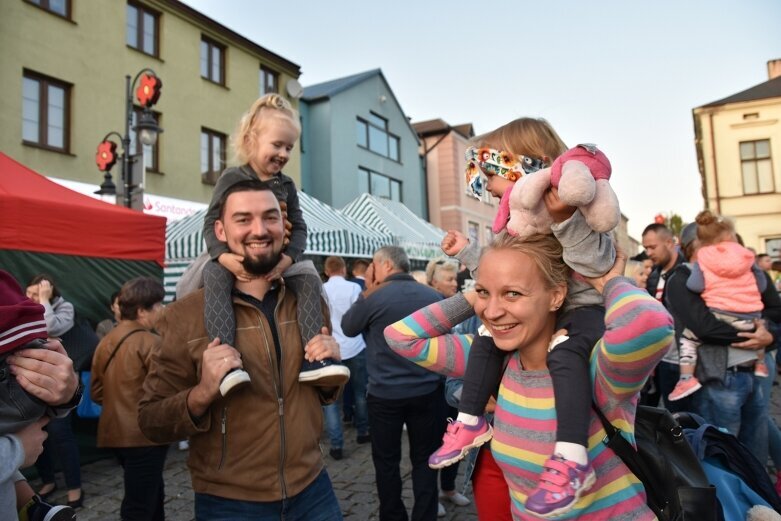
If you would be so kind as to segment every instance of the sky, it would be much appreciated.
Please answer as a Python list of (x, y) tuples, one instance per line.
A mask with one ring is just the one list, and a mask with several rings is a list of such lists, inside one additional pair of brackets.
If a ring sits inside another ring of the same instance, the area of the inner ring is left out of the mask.
[(599, 0), (595, 1), (557, 0), (517, 1), (397, 0), (393, 2), (349, 1), (183, 0), (190, 6), (301, 67), (300, 84), (307, 86), (380, 67), (404, 112), (413, 122), (440, 118), (452, 125), (472, 123), (477, 134), (488, 132), (522, 115), (546, 118), (569, 146), (584, 142), (596, 143), (609, 156), (613, 169), (611, 183), (618, 196), (622, 211), (629, 219), (629, 234), (637, 239), (657, 213), (678, 213), (688, 223), (703, 206), (694, 140), (692, 109), (767, 81), (766, 61), (781, 58), (781, 1), (777, 0)]

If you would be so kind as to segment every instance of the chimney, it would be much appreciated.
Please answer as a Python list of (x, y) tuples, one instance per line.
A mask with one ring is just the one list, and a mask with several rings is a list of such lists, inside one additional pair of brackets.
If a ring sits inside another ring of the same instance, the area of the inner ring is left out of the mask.
[(771, 80), (781, 76), (781, 59), (775, 59), (767, 61), (768, 80)]

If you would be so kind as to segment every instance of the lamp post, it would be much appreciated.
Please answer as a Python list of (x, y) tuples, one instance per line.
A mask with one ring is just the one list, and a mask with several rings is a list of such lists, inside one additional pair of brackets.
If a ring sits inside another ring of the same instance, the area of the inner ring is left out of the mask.
[[(104, 172), (104, 180), (99, 189), (95, 193), (99, 195), (116, 195), (117, 191), (110, 172), (117, 160), (121, 159), (121, 170), (124, 206), (132, 209), (132, 196), (134, 189), (138, 188), (137, 180), (133, 178), (133, 166), (142, 159), (142, 153), (136, 154), (131, 153), (131, 138), (130, 133), (134, 110), (132, 94), (137, 82), (141, 80), (140, 84), (136, 90), (136, 97), (143, 110), (133, 129), (136, 133), (138, 141), (143, 145), (154, 145), (159, 133), (163, 131), (158, 125), (151, 108), (159, 99), (162, 86), (162, 82), (153, 70), (146, 68), (137, 73), (132, 80), (130, 75), (126, 75), (125, 116), (124, 135), (112, 130), (107, 134), (98, 146), (96, 157), (96, 163), (100, 171)], [(108, 138), (113, 136), (117, 137), (122, 146), (121, 157), (117, 158), (117, 144)]]

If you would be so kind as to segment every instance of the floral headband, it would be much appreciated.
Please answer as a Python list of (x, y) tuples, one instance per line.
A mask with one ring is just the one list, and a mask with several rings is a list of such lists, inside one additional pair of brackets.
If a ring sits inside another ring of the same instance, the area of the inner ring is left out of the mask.
[(481, 170), (485, 175), (497, 175), (514, 183), (523, 176), (537, 171), (547, 166), (543, 160), (521, 155), (515, 155), (510, 152), (497, 150), (485, 147), (481, 148), (469, 147), (464, 154), (467, 164), (465, 173), (467, 186), (467, 194), (479, 199), (483, 194), (484, 184), (480, 174)]

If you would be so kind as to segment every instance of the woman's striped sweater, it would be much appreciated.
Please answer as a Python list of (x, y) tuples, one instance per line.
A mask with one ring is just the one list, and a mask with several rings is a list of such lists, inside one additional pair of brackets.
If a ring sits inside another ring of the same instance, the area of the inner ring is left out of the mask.
[[(634, 443), (634, 417), (640, 388), (673, 341), (673, 322), (664, 307), (644, 291), (621, 277), (607, 283), (604, 292), (606, 311), (606, 332), (593, 351), (591, 361), (591, 376), (594, 387), (594, 400), (609, 420)], [(508, 482), (511, 494), (513, 515), (516, 520), (538, 520), (526, 512), (523, 506), (527, 496), (536, 485), (543, 463), (552, 453), (555, 441), (556, 423), (553, 388), (548, 371), (524, 371), (519, 356), (517, 351), (511, 356), (499, 390), (491, 449)], [(473, 312), (464, 298), (459, 295), (431, 305), (386, 328), (385, 335), (388, 343), (395, 352), (432, 371), (451, 376), (462, 376), (472, 340), (470, 335), (448, 334), (450, 328)], [(645, 493), (642, 485), (617, 456), (602, 443), (605, 433), (596, 414), (592, 413), (589, 435), (589, 456), (597, 475), (597, 482), (576, 504), (574, 510), (556, 519), (607, 520), (614, 521), (656, 519), (645, 503)]]

